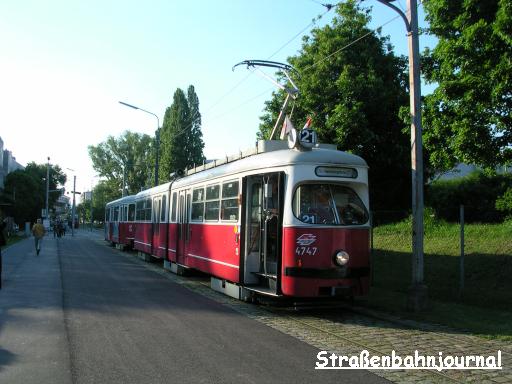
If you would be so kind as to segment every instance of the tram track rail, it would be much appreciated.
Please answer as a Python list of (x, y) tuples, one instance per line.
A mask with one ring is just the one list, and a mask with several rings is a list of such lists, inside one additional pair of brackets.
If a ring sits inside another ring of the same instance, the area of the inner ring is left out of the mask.
[[(317, 325), (310, 322), (294, 318), (288, 315), (288, 318), (292, 321), (299, 323), (303, 326), (311, 328), (323, 333), (328, 334), (329, 336), (349, 342), (351, 344), (356, 345), (364, 349), (382, 356), (385, 355), (389, 355), (389, 352), (384, 351), (364, 343), (359, 342), (351, 338), (346, 337), (341, 335), (337, 332), (330, 331)], [(429, 370), (421, 370), (419, 371), (427, 372), (443, 378), (455, 383), (461, 383), (464, 381), (460, 381), (441, 372)], [(317, 318), (312, 321), (318, 322), (321, 318)]]
[[(254, 310), (250, 311), (249, 315), (271, 327), (279, 330), (292, 336), (297, 337), (293, 332), (283, 328), (283, 324), (275, 324), (272, 320), (275, 315), (279, 321), (285, 318), (290, 322), (301, 325), (301, 327), (310, 329), (325, 335), (329, 338), (333, 338), (345, 341), (352, 346), (356, 346), (363, 349), (357, 351), (367, 350), (382, 356), (390, 353), (348, 337), (344, 336), (337, 331), (336, 332), (325, 328), (329, 326), (334, 326), (337, 324), (332, 320), (313, 313), (316, 311), (321, 311), (337, 309), (342, 309), (361, 317), (371, 318), (351, 309), (350, 306), (344, 305), (333, 307), (309, 307), (305, 310), (312, 313), (309, 314), (310, 320), (306, 321), (288, 313), (294, 311), (299, 313), (303, 310), (295, 307), (273, 308), (269, 306), (249, 304), (227, 298), (231, 303), (230, 307), (246, 315), (248, 314), (241, 308), (247, 306), (257, 308), (258, 315), (254, 316)], [(428, 375), (433, 375), (443, 380), (439, 382), (461, 383), (465, 382), (438, 371), (432, 370), (418, 370)], [(211, 291), (214, 296), (224, 299), (224, 295), (211, 290), (209, 282), (197, 280), (196, 283)], [(322, 350), (323, 346), (306, 339), (308, 338), (298, 337), (302, 340)], [(386, 371), (376, 369), (371, 371), (389, 379)], [(323, 348), (333, 352), (337, 348)], [(409, 382), (406, 380), (404, 381), (398, 380), (398, 382)], [(374, 317), (377, 320), (382, 321), (384, 320)], [(328, 321), (333, 324), (325, 324)], [(296, 325), (293, 329), (299, 329)], [(221, 300), (226, 304), (226, 300)], [(335, 351), (339, 353), (344, 351)]]
[[(289, 335), (299, 339), (321, 350), (331, 351), (346, 355), (358, 355), (363, 349), (378, 355), (389, 355), (391, 351), (355, 337), (349, 336), (348, 329), (354, 333), (354, 329), (376, 326), (381, 327), (387, 338), (393, 338), (395, 334), (402, 332), (407, 333), (408, 339), (421, 338), (441, 339), (445, 342), (450, 341), (453, 345), (464, 344), (467, 348), (479, 351), (481, 356), (483, 350), (495, 354), (498, 350), (493, 350), (491, 346), (484, 346), (487, 340), (462, 332), (458, 332), (456, 337), (452, 335), (453, 330), (439, 331), (438, 326), (401, 321), (382, 315), (368, 312), (363, 309), (345, 304), (337, 307), (297, 308), (292, 306), (288, 307), (274, 307), (267, 305), (255, 305), (231, 298), (211, 289), (209, 280), (199, 277), (184, 277), (170, 273), (157, 263), (148, 263), (129, 253), (121, 253), (165, 277), (193, 291), (229, 307), (242, 314)], [(393, 382), (404, 383), (409, 383), (411, 375), (416, 376), (415, 380), (439, 383), (462, 383), (467, 381), (466, 373), (461, 373), (457, 371), (446, 371), (450, 374), (434, 370), (395, 371), (375, 369), (370, 371)], [(512, 353), (507, 350), (501, 352), (508, 361), (512, 361)], [(410, 354), (402, 350), (397, 350), (396, 354), (404, 356)], [(486, 376), (472, 380), (479, 382), (489, 378)], [(473, 371), (463, 371), (476, 375)], [(336, 313), (335, 309), (339, 309), (343, 311)], [(347, 318), (352, 324), (347, 324)], [(431, 351), (425, 351), (425, 356)], [(464, 340), (461, 344), (461, 336)], [(339, 348), (341, 342), (343, 348)]]

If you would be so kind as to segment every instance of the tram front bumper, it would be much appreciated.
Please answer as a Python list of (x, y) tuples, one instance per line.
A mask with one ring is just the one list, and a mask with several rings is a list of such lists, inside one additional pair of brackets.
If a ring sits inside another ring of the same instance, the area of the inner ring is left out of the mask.
[(283, 279), (286, 283), (285, 294), (293, 296), (313, 297), (340, 296), (344, 297), (365, 294), (367, 291), (368, 280), (370, 273), (369, 267), (357, 268), (340, 267), (332, 268), (315, 268), (285, 267)]

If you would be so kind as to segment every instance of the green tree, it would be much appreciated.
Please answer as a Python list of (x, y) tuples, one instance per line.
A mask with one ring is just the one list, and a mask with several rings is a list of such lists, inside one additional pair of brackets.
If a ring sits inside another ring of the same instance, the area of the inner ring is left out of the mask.
[(14, 217), (15, 222), (22, 228), (24, 222), (34, 222), (36, 218), (41, 217), (41, 210), (45, 205), (45, 197), (44, 193), (45, 187), (41, 186), (45, 181), (35, 179), (29, 174), (22, 170), (17, 170), (8, 174), (5, 179), (3, 195), (3, 199), (5, 206), (6, 215)]
[[(100, 222), (104, 221), (105, 213), (105, 207), (108, 202), (115, 200), (119, 198), (118, 185), (116, 180), (100, 180), (98, 184), (93, 188), (92, 199), (93, 211), (93, 215), (94, 221), (98, 221)], [(90, 210), (90, 206), (88, 206), (89, 212)]]
[(426, 49), (422, 65), (426, 80), (439, 85), (437, 89), (425, 98), (424, 129), (425, 146), (431, 153), (431, 162), (440, 170), (450, 169), (458, 162), (470, 163), (493, 168), (497, 165), (512, 162), (512, 2), (508, 0), (430, 0), (423, 3), (430, 26), (428, 32), (440, 40), (433, 50)]
[(89, 154), (92, 161), (94, 169), (98, 172), (99, 176), (106, 178), (112, 185), (116, 185), (118, 193), (115, 199), (121, 197), (123, 177), (124, 177), (127, 189), (125, 193), (130, 194), (138, 193), (141, 189), (152, 186), (154, 171), (154, 141), (149, 135), (134, 133), (126, 130), (121, 136), (117, 138), (109, 136), (106, 141), (101, 143), (96, 146), (88, 146)]
[[(298, 55), (287, 60), (300, 74), (293, 79), (301, 92), (294, 106), (293, 119), (297, 128), (301, 128), (308, 116), (313, 116), (313, 125), (321, 142), (336, 143), (339, 149), (361, 155), (369, 164), (372, 205), (374, 209), (402, 209), (410, 206), (410, 148), (408, 128), (399, 116), (400, 108), (408, 104), (406, 61), (394, 55), (388, 38), (372, 34), (355, 43), (356, 39), (369, 33), (370, 10), (361, 8), (353, 0), (337, 6), (337, 15), (330, 25), (312, 31), (311, 36), (304, 38), (302, 48)], [(284, 98), (283, 92), (275, 92), (271, 100), (266, 102), (265, 113), (262, 117), (259, 136), (268, 138)]]
[(166, 109), (162, 126), (161, 135), (161, 143), (160, 182), (168, 181), (171, 173), (191, 167), (195, 164), (201, 164), (204, 158), (203, 153), (204, 144), (202, 140), (201, 123), (201, 116), (199, 112), (199, 101), (193, 86), (188, 87), (188, 98), (182, 90), (178, 88), (175, 92), (171, 106)]
[[(37, 218), (41, 217), (41, 213), (46, 204), (46, 184), (47, 164), (37, 164), (31, 161), (24, 170), (18, 170), (8, 174), (5, 179), (2, 196), (6, 209), (6, 213), (14, 218), (16, 223), (22, 226), (25, 221), (34, 222)], [(52, 207), (61, 194), (59, 190), (66, 182), (66, 176), (58, 165), (50, 165), (49, 173), (50, 177), (49, 182), (49, 207)]]
[(190, 131), (188, 135), (190, 140), (187, 143), (187, 153), (188, 163), (194, 165), (202, 164), (205, 159), (203, 154), (204, 144), (202, 139), (201, 122), (201, 115), (199, 109), (199, 100), (193, 85), (190, 85), (187, 91), (187, 101), (190, 112)]
[(77, 206), (77, 211), (82, 219), (87, 223), (90, 223), (91, 219), (91, 202), (92, 204), (92, 217), (95, 222), (103, 222), (105, 215), (105, 207), (108, 202), (118, 199), (119, 197), (118, 183), (114, 180), (110, 181), (106, 180), (100, 180), (97, 185), (93, 188), (92, 195), (92, 200), (88, 199)]

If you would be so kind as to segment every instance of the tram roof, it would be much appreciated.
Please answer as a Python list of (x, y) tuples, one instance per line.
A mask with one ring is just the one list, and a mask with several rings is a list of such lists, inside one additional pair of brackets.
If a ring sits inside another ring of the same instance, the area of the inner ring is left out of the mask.
[(170, 189), (170, 184), (171, 186), (172, 182), (166, 182), (166, 183), (141, 191), (134, 196), (137, 199), (142, 198), (156, 194), (166, 192)]
[(107, 207), (114, 205), (123, 204), (128, 204), (134, 201), (135, 199), (135, 195), (131, 195), (123, 197), (122, 197), (118, 199), (107, 203), (106, 206)]
[(177, 187), (205, 180), (253, 170), (299, 164), (336, 165), (367, 167), (367, 163), (361, 157), (346, 152), (330, 149), (321, 148), (321, 147), (306, 151), (301, 151), (293, 149), (276, 150), (257, 154), (222, 164), (208, 169), (202, 170), (177, 180), (174, 182)]

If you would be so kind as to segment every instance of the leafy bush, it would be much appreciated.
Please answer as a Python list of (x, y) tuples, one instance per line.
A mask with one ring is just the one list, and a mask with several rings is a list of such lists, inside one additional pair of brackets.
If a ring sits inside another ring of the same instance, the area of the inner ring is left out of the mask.
[(496, 204), (495, 205), (497, 210), (506, 213), (504, 214), (512, 215), (512, 188), (508, 188), (505, 193), (496, 200)]
[(426, 196), (426, 204), (434, 209), (437, 217), (453, 222), (459, 220), (459, 205), (464, 205), (466, 222), (501, 222), (507, 217), (507, 211), (512, 205), (512, 192), (505, 193), (512, 188), (512, 175), (508, 174), (491, 175), (483, 172), (477, 172), (462, 178), (451, 180), (439, 180), (434, 182), (427, 187)]

